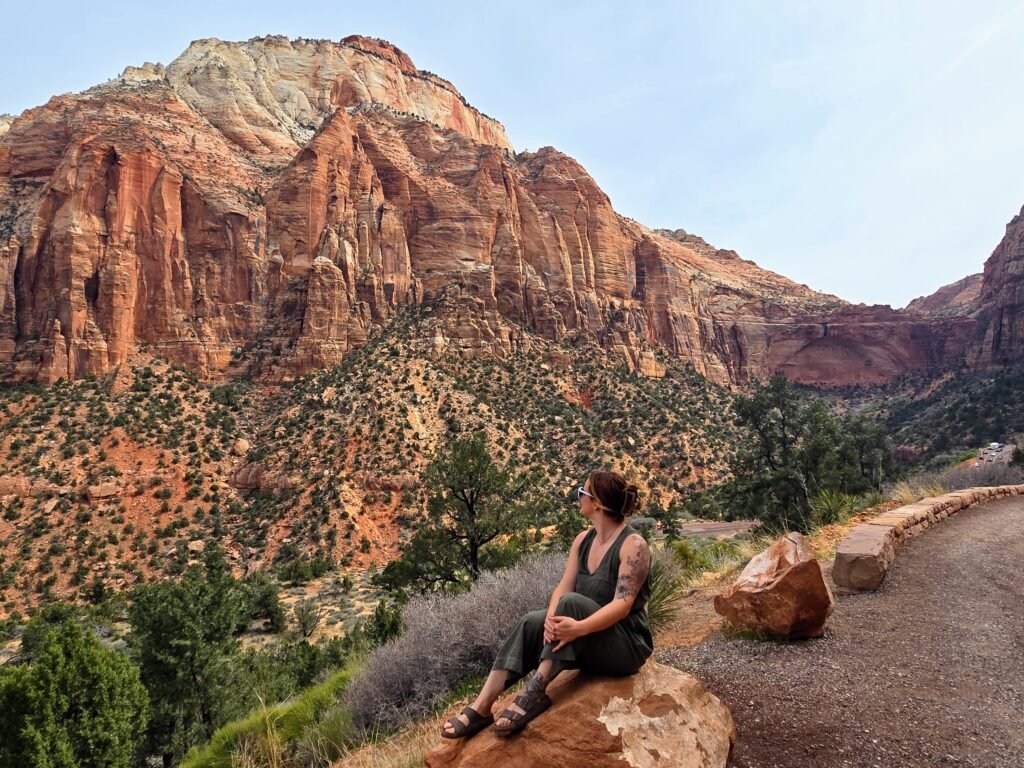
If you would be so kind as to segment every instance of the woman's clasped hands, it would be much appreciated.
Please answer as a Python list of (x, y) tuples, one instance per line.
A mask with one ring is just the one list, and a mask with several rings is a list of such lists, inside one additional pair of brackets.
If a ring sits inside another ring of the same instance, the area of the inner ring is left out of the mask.
[(584, 634), (581, 628), (581, 622), (568, 616), (548, 616), (545, 621), (544, 628), (544, 643), (558, 642), (553, 650), (557, 651)]

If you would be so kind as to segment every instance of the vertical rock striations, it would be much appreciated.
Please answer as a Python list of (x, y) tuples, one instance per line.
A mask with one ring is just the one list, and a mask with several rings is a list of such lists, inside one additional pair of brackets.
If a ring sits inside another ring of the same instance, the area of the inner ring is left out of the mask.
[(943, 366), (962, 357), (974, 323), (851, 305), (787, 280), (684, 232), (652, 231), (615, 213), (607, 196), (577, 162), (551, 148), (515, 155), (501, 125), (470, 106), (448, 81), (416, 69), (406, 55), (387, 42), (352, 36), (338, 43), (270, 37), (239, 43), (199, 40), (167, 67), (147, 64), (82, 94), (61, 96), (16, 118), (0, 137), (0, 369), (7, 378), (45, 380), (102, 373), (116, 367), (134, 348), (145, 347), (207, 373), (229, 369), (289, 377), (336, 362), (407, 304), (436, 303), (445, 310), (443, 332), (429, 344), (470, 354), (503, 355), (529, 344), (528, 330), (554, 340), (588, 333), (644, 374), (660, 375), (653, 347), (688, 360), (718, 382), (736, 382), (780, 370), (801, 381), (834, 384), (877, 382), (911, 369)]
[(981, 367), (1024, 362), (1024, 209), (1007, 224), (1005, 235), (985, 264), (979, 303), (978, 324), (978, 338), (970, 353), (971, 362)]

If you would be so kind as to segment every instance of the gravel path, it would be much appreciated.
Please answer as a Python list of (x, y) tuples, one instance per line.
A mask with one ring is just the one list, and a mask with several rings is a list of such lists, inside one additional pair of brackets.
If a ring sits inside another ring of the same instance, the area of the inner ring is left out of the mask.
[(797, 643), (758, 642), (716, 634), (694, 648), (665, 650), (657, 659), (695, 674), (731, 708), (739, 734), (730, 768), (932, 768), (951, 765), (984, 768), (1022, 768), (1024, 759), (1024, 498), (1016, 497), (964, 510), (906, 544), (879, 593), (839, 595), (825, 638)]

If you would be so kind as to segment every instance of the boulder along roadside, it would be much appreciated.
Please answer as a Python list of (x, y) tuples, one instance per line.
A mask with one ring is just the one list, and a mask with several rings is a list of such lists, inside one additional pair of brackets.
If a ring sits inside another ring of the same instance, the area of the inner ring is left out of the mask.
[(730, 765), (736, 768), (892, 766), (923, 768), (945, 765), (1016, 768), (1024, 747), (1019, 715), (1024, 708), (1024, 588), (1015, 571), (1024, 554), (1024, 498), (1014, 497), (966, 509), (928, 533), (909, 541), (878, 592), (852, 594), (838, 590), (836, 610), (823, 639), (793, 643), (758, 642), (716, 632), (693, 648), (669, 648), (658, 653), (658, 660), (694, 674), (731, 709), (739, 735)]

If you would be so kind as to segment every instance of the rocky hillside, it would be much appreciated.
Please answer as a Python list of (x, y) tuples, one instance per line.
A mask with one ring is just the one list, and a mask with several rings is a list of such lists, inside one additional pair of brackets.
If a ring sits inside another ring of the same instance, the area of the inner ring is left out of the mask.
[[(870, 402), (911, 450), (930, 455), (1018, 424), (1007, 411), (1017, 379), (934, 379), (935, 373), (968, 363), (982, 368), (1021, 358), (1020, 243), (1024, 227), (1016, 218), (980, 277), (969, 278), (899, 310), (848, 304), (790, 281), (684, 230), (652, 230), (615, 213), (606, 194), (577, 162), (552, 148), (516, 153), (498, 122), (476, 110), (445, 79), (416, 69), (406, 54), (384, 41), (353, 37), (337, 42), (268, 38), (239, 43), (199, 40), (167, 67), (148, 63), (81, 94), (59, 96), (15, 118), (0, 117), (0, 501), (0, 615), (64, 595), (88, 599), (150, 578), (179, 573), (213, 541), (224, 543), (238, 572), (315, 561), (362, 569), (388, 562), (423, 514), (422, 469), (452, 435), (483, 432), (498, 459), (541, 472), (536, 490), (551, 502), (546, 525), (590, 468), (613, 465), (634, 475), (654, 511), (722, 478), (734, 440), (729, 388), (778, 370), (803, 383), (850, 388), (853, 406)], [(973, 406), (980, 396), (999, 402), (996, 410)]]
[[(260, 375), (283, 380), (336, 364), (405, 306), (429, 304), (446, 288), (458, 285), (466, 313), (442, 346), (474, 355), (514, 355), (527, 332), (555, 343), (582, 332), (641, 372), (658, 373), (652, 349), (687, 362), (718, 383), (738, 383), (779, 369), (802, 381), (830, 384), (879, 382), (908, 370), (943, 366), (960, 359), (973, 325), (871, 307), (852, 306), (778, 276), (683, 232), (655, 232), (615, 213), (607, 196), (579, 164), (552, 148), (515, 154), (500, 124), (472, 108), (448, 81), (416, 68), (406, 55), (386, 42), (353, 36), (337, 42), (268, 37), (235, 44), (201, 39), (168, 66), (146, 64), (81, 94), (60, 96), (15, 118), (0, 140), (0, 372), (8, 380), (45, 382), (111, 372), (139, 351), (152, 351), (201, 375)], [(282, 350), (270, 370), (250, 351), (269, 346)]]
[(1024, 366), (1006, 366), (998, 369), (979, 372), (966, 370), (948, 374), (936, 379), (909, 377), (900, 380), (872, 395), (870, 407), (885, 421), (895, 444), (908, 455), (904, 457), (913, 464), (930, 462), (938, 468), (943, 468), (964, 452), (992, 442), (1016, 443), (1024, 433), (1024, 412), (1020, 407), (1021, 393), (1024, 389)]
[[(453, 435), (484, 432), (497, 459), (541, 472), (533, 491), (549, 503), (543, 526), (569, 507), (571, 490), (596, 466), (615, 466), (629, 472), (641, 484), (648, 512), (674, 505), (689, 489), (704, 487), (721, 479), (734, 439), (729, 392), (708, 382), (692, 368), (662, 354), (655, 362), (663, 366), (661, 378), (638, 375), (580, 333), (558, 344), (530, 335), (517, 353), (465, 363), (461, 356), (433, 356), (423, 339), (439, 338), (461, 311), (459, 297), (447, 297), (432, 306), (404, 311), (339, 365), (286, 384), (252, 381), (213, 385), (203, 383), (190, 370), (137, 354), (115, 374), (47, 386), (29, 385), (0, 389), (0, 615), (63, 596), (89, 600), (153, 577), (178, 574), (214, 541), (224, 544), (238, 573), (320, 560), (354, 570), (387, 563), (421, 520), (426, 495), (419, 476), (436, 451)], [(266, 349), (267, 362), (285, 351)]]

